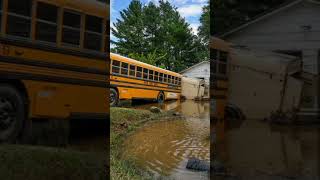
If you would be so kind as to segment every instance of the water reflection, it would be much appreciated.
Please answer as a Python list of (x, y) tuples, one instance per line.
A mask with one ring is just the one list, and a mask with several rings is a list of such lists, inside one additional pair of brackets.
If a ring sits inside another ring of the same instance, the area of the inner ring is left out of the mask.
[(180, 101), (168, 101), (164, 103), (159, 104), (161, 103), (151, 103), (135, 102), (127, 105), (126, 107), (137, 109), (148, 109), (153, 106), (159, 107), (160, 108), (165, 111), (175, 110), (176, 109), (180, 106), (181, 106), (181, 105)]
[(214, 151), (215, 159), (223, 162), (228, 168), (230, 172), (243, 179), (296, 179), (319, 179), (319, 156), (320, 128), (313, 125), (311, 126), (298, 126), (270, 125), (269, 123), (256, 120), (247, 120), (237, 125), (236, 127), (232, 121), (225, 124), (222, 122), (216, 122), (212, 124), (216, 138), (215, 141)]
[[(210, 129), (209, 112), (209, 103), (197, 103), (193, 101), (180, 102), (176, 101), (166, 103), (160, 108), (167, 110), (174, 110), (179, 112), (186, 117), (179, 119), (154, 122), (140, 129), (127, 139), (125, 143), (125, 150), (124, 155), (135, 159), (138, 164), (158, 174), (169, 176), (178, 179), (208, 179), (208, 174), (190, 171), (185, 169), (188, 158), (195, 157), (204, 160), (209, 160), (209, 133)], [(147, 108), (151, 106), (151, 104), (149, 104), (138, 108)]]

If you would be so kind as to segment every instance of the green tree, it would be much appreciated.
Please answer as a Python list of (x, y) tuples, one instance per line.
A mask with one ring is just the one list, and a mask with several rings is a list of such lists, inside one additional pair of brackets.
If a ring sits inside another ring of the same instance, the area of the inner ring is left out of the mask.
[(196, 36), (193, 34), (189, 24), (182, 18), (176, 8), (172, 6), (169, 2), (161, 0), (159, 3), (160, 15), (158, 16), (160, 20), (159, 33), (159, 42), (157, 43), (158, 49), (162, 49), (163, 53), (166, 52), (167, 56), (163, 63), (166, 68), (167, 69), (176, 71), (180, 71), (187, 67), (191, 66), (199, 61), (196, 57)]
[(145, 44), (143, 40), (144, 36), (143, 11), (143, 6), (139, 0), (133, 0), (130, 4), (128, 8), (120, 12), (121, 19), (116, 19), (116, 23), (112, 24), (116, 27), (111, 29), (112, 33), (117, 39), (117, 41), (112, 41), (112, 43), (117, 47), (115, 48), (117, 52), (122, 54), (126, 54), (126, 55), (132, 52), (141, 53), (145, 52)]
[[(152, 52), (147, 54), (131, 53), (127, 56), (130, 58), (138, 60), (145, 63), (153, 65), (157, 65), (157, 63), (159, 67), (159, 63), (157, 62), (161, 62), (166, 56), (166, 54), (165, 54), (161, 56), (159, 56), (159, 54), (156, 50)], [(164, 66), (160, 64), (160, 67), (164, 67)]]
[(209, 4), (205, 6), (204, 5), (202, 14), (200, 18), (200, 25), (198, 29), (198, 35), (201, 41), (206, 45), (208, 45), (210, 33), (210, 8)]
[[(137, 0), (133, 0), (127, 9), (123, 10), (121, 13), (121, 19), (117, 19), (116, 23), (114, 23), (114, 28), (112, 28), (112, 33), (118, 40), (117, 42), (113, 42), (115, 46), (113, 50), (120, 54), (128, 56), (130, 54), (141, 61), (147, 61), (155, 65), (164, 67), (169, 70), (180, 71), (200, 61), (198, 51), (204, 47), (200, 46), (201, 42), (192, 32), (189, 24), (180, 15), (176, 7), (172, 6), (169, 2), (162, 0), (159, 1), (159, 6), (157, 6), (151, 2), (144, 6)], [(155, 57), (162, 57), (160, 58), (153, 58)]]
[(204, 60), (208, 60), (209, 58), (209, 48), (208, 48), (210, 36), (210, 7), (209, 3), (210, 3), (209, 1), (208, 3), (205, 7), (204, 5), (202, 12), (203, 11), (200, 18), (200, 25), (198, 29), (198, 39), (196, 43), (198, 44), (197, 47), (198, 47), (197, 52), (197, 59)]

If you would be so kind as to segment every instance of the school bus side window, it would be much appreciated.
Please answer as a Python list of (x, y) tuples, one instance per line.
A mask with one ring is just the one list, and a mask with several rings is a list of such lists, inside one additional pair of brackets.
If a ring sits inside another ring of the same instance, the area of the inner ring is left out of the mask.
[(154, 72), (153, 70), (149, 70), (149, 80), (153, 80), (153, 76)]
[(213, 60), (217, 60), (218, 56), (217, 58), (218, 54), (218, 50), (216, 49), (210, 49), (210, 59)]
[(56, 43), (57, 37), (57, 17), (58, 9), (56, 6), (47, 4), (46, 3), (38, 2), (37, 7), (36, 34), (35, 40), (45, 41), (53, 43)]
[(162, 82), (163, 82), (163, 73), (160, 73), (159, 77), (159, 81)]
[(142, 67), (139, 67), (138, 65), (137, 70), (136, 77), (138, 78), (142, 78)]
[(136, 66), (132, 65), (130, 65), (130, 70), (129, 75), (135, 77), (135, 72)]
[(148, 72), (149, 70), (144, 68), (143, 71), (143, 77), (144, 79), (148, 79)]
[(32, 0), (8, 0), (8, 10), (7, 25), (7, 29), (6, 31), (8, 35), (16, 36), (26, 38), (30, 38), (31, 32), (31, 18)]
[(227, 63), (228, 53), (223, 51), (219, 51), (219, 58), (217, 60), (218, 68), (217, 66), (218, 70), (218, 73), (224, 75), (227, 73)]
[(159, 81), (159, 74), (156, 70), (155, 72), (154, 79), (155, 81)]
[(104, 35), (105, 33), (104, 38), (105, 36), (104, 41), (104, 47), (103, 52), (108, 52), (110, 48), (109, 38), (109, 34), (108, 36), (110, 29), (110, 25), (109, 27), (110, 21), (105, 21), (105, 24), (104, 25), (106, 29), (105, 30)]
[(218, 59), (222, 62), (227, 62), (227, 59), (228, 53), (223, 51), (220, 51), (220, 59)]
[(219, 57), (218, 56), (218, 50), (214, 49), (211, 49), (210, 52), (210, 70), (211, 72), (209, 73), (215, 74), (217, 71), (217, 61)]
[(0, 29), (1, 27), (2, 21), (3, 7), (3, 0), (0, 0)]
[(128, 63), (126, 63), (122, 62), (121, 65), (121, 74), (124, 75), (128, 75)]
[(171, 83), (171, 75), (168, 75), (168, 83)]
[(115, 60), (113, 60), (112, 65), (112, 73), (114, 73), (119, 74), (120, 72), (120, 62)]
[(164, 74), (164, 82), (167, 83), (168, 82), (167, 79), (167, 74)]
[(64, 10), (63, 19), (62, 39), (63, 44), (66, 45), (79, 47), (80, 45), (80, 31), (81, 17), (79, 13), (72, 12), (71, 10)]
[(86, 14), (85, 27), (85, 33), (84, 44), (84, 48), (92, 50), (100, 51), (102, 46), (102, 41), (103, 35), (102, 31), (103, 27), (102, 25), (103, 19), (95, 16), (87, 15)]

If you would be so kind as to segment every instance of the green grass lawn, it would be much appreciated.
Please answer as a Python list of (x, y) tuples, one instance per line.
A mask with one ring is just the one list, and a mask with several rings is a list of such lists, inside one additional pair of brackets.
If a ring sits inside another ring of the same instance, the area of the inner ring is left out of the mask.
[(55, 148), (51, 148), (38, 146), (10, 145), (0, 145), (0, 179), (3, 180), (53, 180), (88, 180), (86, 179), (95, 180), (102, 180), (106, 179), (107, 169), (106, 159), (101, 159), (101, 156), (97, 156), (92, 153), (86, 153)]

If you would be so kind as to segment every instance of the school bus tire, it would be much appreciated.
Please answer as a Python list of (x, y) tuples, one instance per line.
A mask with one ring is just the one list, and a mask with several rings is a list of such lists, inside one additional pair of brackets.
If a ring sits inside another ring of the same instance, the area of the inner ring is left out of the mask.
[(112, 107), (116, 107), (118, 105), (119, 101), (119, 95), (118, 91), (114, 88), (110, 88), (110, 106)]
[(160, 91), (157, 98), (157, 102), (159, 103), (163, 103), (165, 100), (165, 96), (164, 92)]
[(6, 84), (0, 84), (0, 142), (3, 143), (12, 143), (16, 142), (19, 136), (19, 135), (23, 129), (23, 125), (26, 118), (25, 114), (26, 110), (26, 108), (24, 102), (24, 98), (22, 94), (13, 86)]

